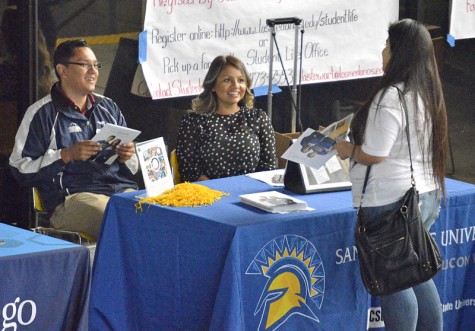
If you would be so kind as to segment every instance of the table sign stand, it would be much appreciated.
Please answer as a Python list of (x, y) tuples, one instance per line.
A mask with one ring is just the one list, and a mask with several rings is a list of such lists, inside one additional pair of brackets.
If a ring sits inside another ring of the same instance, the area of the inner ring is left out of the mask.
[(141, 198), (157, 196), (165, 191), (174, 187), (174, 180), (163, 137), (159, 137), (147, 141), (136, 143), (136, 151), (139, 161), (146, 191), (146, 194), (137, 198)]
[(303, 175), (299, 164), (295, 162), (291, 161), (287, 161), (287, 165), (285, 169), (284, 178), (284, 186), (286, 190), (296, 193), (301, 194), (306, 194), (308, 190), (305, 186), (303, 179)]
[(284, 175), (284, 186), (286, 190), (300, 194), (306, 194), (324, 192), (330, 192), (347, 190), (351, 189), (352, 185), (348, 178), (347, 168), (348, 162), (338, 159), (338, 162), (342, 165), (342, 169), (331, 174), (329, 180), (324, 183), (317, 183), (314, 174), (312, 173), (312, 169), (302, 164), (291, 161), (287, 161), (286, 169)]

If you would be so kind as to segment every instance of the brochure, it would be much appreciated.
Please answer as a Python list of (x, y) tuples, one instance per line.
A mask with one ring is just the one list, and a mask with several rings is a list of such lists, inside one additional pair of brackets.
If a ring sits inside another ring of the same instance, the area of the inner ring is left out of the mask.
[(289, 212), (306, 210), (308, 206), (306, 202), (285, 194), (275, 191), (267, 191), (265, 192), (261, 192), (249, 194), (240, 195), (241, 202), (261, 209), (268, 212), (275, 213), (285, 213)]
[(106, 123), (104, 127), (91, 139), (97, 141), (101, 144), (102, 151), (90, 159), (93, 161), (104, 163), (110, 165), (114, 162), (117, 157), (115, 150), (116, 146), (122, 144), (126, 144), (131, 142), (142, 132), (137, 130), (121, 126), (115, 125), (110, 123)]
[(256, 172), (247, 174), (245, 175), (249, 177), (260, 181), (268, 184), (272, 186), (279, 186), (283, 187), (284, 185), (284, 180), (283, 182), (284, 177), (285, 169), (274, 169), (276, 170), (271, 170)]
[(148, 141), (142, 142), (136, 144), (136, 150), (142, 173), (147, 197), (157, 196), (165, 191), (174, 187), (173, 177), (168, 157), (166, 151), (166, 147), (162, 136)]
[(332, 157), (336, 155), (337, 151), (332, 148), (335, 142), (346, 139), (349, 131), (350, 124), (353, 114), (350, 114), (344, 118), (331, 124), (321, 131), (319, 131), (309, 128), (285, 151), (282, 157), (290, 161), (305, 165), (311, 168), (319, 169), (327, 163)]

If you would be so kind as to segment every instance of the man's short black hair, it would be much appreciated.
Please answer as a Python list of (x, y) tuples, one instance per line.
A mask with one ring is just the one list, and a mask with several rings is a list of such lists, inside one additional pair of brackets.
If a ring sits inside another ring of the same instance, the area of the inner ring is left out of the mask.
[(73, 40), (69, 40), (64, 42), (57, 46), (57, 47), (54, 53), (54, 66), (55, 68), (57, 64), (65, 64), (74, 56), (74, 52), (76, 48), (85, 47), (89, 47), (89, 46), (85, 40), (81, 39), (75, 39)]

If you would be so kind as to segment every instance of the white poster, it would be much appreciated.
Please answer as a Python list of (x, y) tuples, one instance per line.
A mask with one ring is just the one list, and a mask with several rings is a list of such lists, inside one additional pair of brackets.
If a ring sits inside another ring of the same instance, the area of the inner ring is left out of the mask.
[[(198, 0), (147, 0), (144, 30), (140, 37), (139, 58), (152, 99), (156, 99), (200, 94), (202, 82), (212, 60), (219, 55), (233, 54), (243, 61), (251, 75), (253, 87), (268, 86), (270, 61), (273, 67), (272, 84), (281, 85), (293, 84), (294, 72), (295, 40), (298, 40), (297, 54), (302, 53), (301, 76), (296, 75), (296, 79), (303, 84), (327, 82), (377, 76), (382, 74), (381, 52), (384, 47), (389, 23), (398, 19), (398, 0)], [(272, 60), (270, 54), (271, 30), (267, 23), (267, 19), (289, 18), (299, 18), (300, 24), (276, 24)], [(283, 66), (278, 55), (280, 51)]]
[(471, 38), (475, 37), (475, 0), (452, 0), (452, 3), (450, 19), (450, 37), (454, 39), (464, 39)]

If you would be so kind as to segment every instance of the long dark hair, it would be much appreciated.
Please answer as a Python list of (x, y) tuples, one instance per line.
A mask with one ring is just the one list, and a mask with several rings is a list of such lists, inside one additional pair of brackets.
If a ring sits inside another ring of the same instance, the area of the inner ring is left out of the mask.
[(249, 108), (253, 107), (254, 97), (250, 89), (251, 81), (250, 76), (244, 64), (239, 59), (231, 55), (226, 56), (217, 56), (212, 62), (204, 80), (203, 87), (203, 92), (196, 98), (192, 100), (192, 110), (195, 112), (207, 114), (211, 114), (215, 112), (217, 105), (216, 95), (212, 90), (216, 84), (218, 76), (225, 66), (229, 65), (241, 71), (245, 78), (246, 82), (246, 93), (242, 100), (238, 101), (240, 106), (245, 106)]
[[(351, 135), (356, 145), (362, 145), (370, 105), (375, 101), (378, 107), (388, 88), (403, 82), (404, 94), (410, 91), (413, 93), (413, 107), (415, 111), (415, 126), (423, 129), (418, 131), (417, 138), (421, 146), (425, 135), (429, 140), (429, 151), (421, 151), (425, 163), (427, 152), (431, 155), (433, 175), (445, 197), (445, 185), (444, 181), (447, 150), (448, 148), (447, 118), (444, 98), (436, 61), (432, 40), (430, 34), (423, 24), (411, 19), (404, 19), (390, 24), (388, 31), (391, 55), (384, 73), (377, 87), (363, 107), (356, 113), (351, 126)], [(425, 111), (425, 118), (431, 120), (424, 123), (418, 123), (418, 111)], [(423, 110), (418, 105), (418, 99), (422, 100)], [(373, 100), (380, 91), (381, 93), (378, 100)]]

